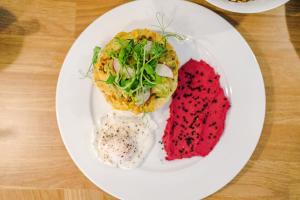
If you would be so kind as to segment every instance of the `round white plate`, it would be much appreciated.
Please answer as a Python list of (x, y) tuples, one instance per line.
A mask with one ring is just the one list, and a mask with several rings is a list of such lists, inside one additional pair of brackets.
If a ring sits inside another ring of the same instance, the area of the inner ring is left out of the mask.
[[(168, 199), (177, 200), (194, 200), (203, 198), (217, 191), (234, 178), (247, 162), (255, 148), (260, 136), (265, 114), (265, 95), (263, 81), (259, 67), (254, 55), (245, 41), (241, 36), (230, 24), (213, 12), (203, 7), (189, 2), (181, 1), (167, 0), (163, 1), (134, 1), (115, 8), (97, 19), (79, 36), (69, 51), (62, 67), (57, 86), (56, 103), (57, 120), (63, 141), (71, 157), (83, 173), (93, 182), (102, 189), (123, 200), (164, 200)], [(100, 116), (110, 111), (111, 107), (104, 99), (101, 93), (93, 85), (91, 79), (80, 79), (79, 70), (86, 71), (91, 61), (93, 48), (97, 45), (103, 46), (118, 32), (131, 30), (135, 28), (153, 28), (157, 23), (155, 16), (158, 12), (164, 14), (166, 22), (173, 21), (168, 30), (186, 35), (188, 40), (182, 41), (170, 40), (176, 50), (182, 65), (190, 58), (203, 59), (213, 66), (221, 76), (221, 83), (230, 99), (232, 106), (227, 116), (225, 131), (219, 142), (211, 153), (205, 158), (198, 157), (168, 162), (163, 159), (164, 154), (159, 143), (162, 136), (168, 113), (168, 104), (151, 115), (159, 127), (156, 132), (156, 144), (143, 164), (140, 168), (127, 171), (109, 167), (102, 164), (97, 158), (92, 149), (93, 128)]]
[(273, 9), (282, 5), (289, 1), (290, 0), (250, 0), (249, 2), (241, 3), (230, 2), (229, 0), (208, 0), (206, 1), (218, 7), (232, 12), (241, 13), (257, 13), (262, 12)]

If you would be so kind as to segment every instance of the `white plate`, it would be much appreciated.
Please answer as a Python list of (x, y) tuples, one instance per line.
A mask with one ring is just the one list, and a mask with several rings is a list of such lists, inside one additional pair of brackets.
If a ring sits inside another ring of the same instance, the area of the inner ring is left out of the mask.
[[(58, 125), (65, 145), (73, 160), (84, 174), (99, 187), (115, 196), (124, 200), (164, 200), (168, 199), (177, 200), (194, 200), (205, 197), (220, 189), (236, 176), (246, 163), (254, 150), (260, 136), (265, 112), (265, 98), (264, 85), (259, 66), (251, 50), (243, 38), (230, 24), (213, 12), (201, 6), (186, 1), (136, 1), (122, 5), (108, 12), (93, 22), (78, 38), (69, 51), (62, 67), (57, 86), (56, 106)], [(221, 82), (231, 100), (232, 106), (228, 114), (224, 133), (214, 150), (205, 158), (196, 157), (189, 159), (168, 162), (163, 160), (163, 153), (158, 143), (161, 138), (168, 113), (168, 104), (151, 115), (159, 126), (156, 133), (156, 144), (142, 166), (136, 170), (126, 171), (109, 167), (102, 164), (96, 157), (92, 149), (93, 125), (100, 115), (110, 111), (111, 107), (105, 101), (102, 95), (93, 85), (90, 79), (80, 79), (79, 70), (86, 71), (91, 61), (93, 47), (97, 45), (104, 46), (117, 32), (147, 27), (151, 28), (153, 24), (157, 24), (155, 17), (157, 12), (163, 12), (167, 20), (174, 19), (169, 30), (186, 35), (189, 39), (183, 42), (169, 41), (174, 45), (182, 64), (191, 57), (198, 59), (202, 58), (214, 66), (221, 75)]]
[(230, 2), (229, 0), (208, 0), (206, 1), (218, 7), (232, 12), (243, 13), (257, 13), (262, 12), (273, 9), (282, 5), (289, 1), (287, 0), (250, 0), (249, 2), (241, 3)]

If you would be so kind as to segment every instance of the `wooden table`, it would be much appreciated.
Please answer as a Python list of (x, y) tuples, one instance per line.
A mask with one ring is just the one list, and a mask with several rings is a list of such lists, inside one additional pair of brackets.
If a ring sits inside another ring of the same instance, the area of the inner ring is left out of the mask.
[[(29, 199), (67, 199), (74, 200), (81, 199), (114, 200), (117, 199), (103, 192), (94, 185), (79, 171), (70, 158), (62, 142), (57, 126), (55, 112), (55, 92), (58, 75), (65, 56), (72, 43), (84, 28), (96, 18), (111, 9), (125, 2), (124, 0), (0, 0), (0, 199), (10, 200)], [(286, 5), (264, 13), (247, 15), (226, 12), (216, 8), (203, 1), (199, 0), (198, 3), (212, 9), (225, 18), (240, 31), (249, 43), (257, 57), (264, 77), (267, 97), (267, 107), (266, 118), (261, 139), (253, 155), (247, 165), (231, 183), (207, 199), (240, 199), (244, 200), (255, 199), (300, 199), (300, 0), (292, 0)]]

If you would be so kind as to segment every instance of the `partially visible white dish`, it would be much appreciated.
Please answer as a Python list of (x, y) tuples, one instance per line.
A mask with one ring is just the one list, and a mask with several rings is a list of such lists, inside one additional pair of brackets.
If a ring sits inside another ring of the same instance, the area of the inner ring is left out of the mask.
[[(177, 200), (194, 200), (203, 198), (217, 191), (233, 179), (248, 161), (255, 148), (260, 136), (264, 120), (265, 108), (265, 96), (264, 85), (259, 66), (254, 55), (246, 42), (236, 30), (222, 18), (210, 10), (191, 2), (174, 0), (154, 1), (134, 1), (120, 6), (108, 12), (97, 19), (79, 36), (69, 51), (62, 67), (57, 86), (56, 101), (57, 120), (63, 141), (72, 159), (83, 173), (93, 182), (102, 189), (123, 200), (164, 200), (168, 199)], [(212, 152), (204, 158), (197, 157), (173, 161), (164, 161), (160, 143), (168, 114), (168, 104), (150, 115), (157, 125), (155, 145), (141, 167), (133, 170), (123, 170), (107, 166), (99, 161), (92, 148), (92, 142), (94, 125), (100, 117), (112, 110), (102, 94), (89, 79), (80, 79), (79, 70), (86, 71), (91, 61), (93, 47), (97, 45), (103, 46), (117, 33), (121, 31), (129, 31), (136, 28), (150, 28), (157, 23), (155, 17), (157, 12), (163, 12), (166, 17), (174, 20), (168, 30), (186, 35), (188, 40), (183, 42), (169, 41), (173, 44), (182, 65), (191, 58), (198, 59), (203, 59), (213, 66), (221, 76), (221, 83), (230, 99), (232, 106), (228, 114), (225, 131), (219, 142)]]
[(216, 6), (217, 7), (233, 12), (240, 13), (257, 13), (266, 11), (280, 6), (284, 4), (290, 0), (251, 0), (247, 2), (242, 3), (232, 2), (228, 1), (230, 0), (208, 0), (206, 1)]

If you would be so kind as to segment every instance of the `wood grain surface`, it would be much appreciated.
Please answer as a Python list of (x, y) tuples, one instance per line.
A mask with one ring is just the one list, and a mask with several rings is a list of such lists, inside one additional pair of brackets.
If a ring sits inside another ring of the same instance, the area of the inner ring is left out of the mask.
[[(78, 169), (69, 157), (63, 144), (57, 126), (55, 112), (55, 92), (58, 75), (66, 53), (77, 36), (83, 31), (86, 26), (99, 16), (126, 1), (121, 0), (0, 0), (0, 200), (54, 199), (59, 200), (117, 200), (115, 198), (97, 188)], [(264, 78), (267, 96), (266, 118), (261, 139), (251, 159), (246, 166), (233, 181), (224, 188), (207, 198), (211, 200), (223, 200), (239, 199), (243, 200), (258, 199), (284, 200), (289, 199), (300, 199), (300, 0), (292, 0), (286, 5), (264, 13), (246, 15), (227, 12), (216, 8), (203, 1), (199, 0), (198, 4), (206, 6), (221, 15), (240, 31), (252, 48), (259, 62)]]

